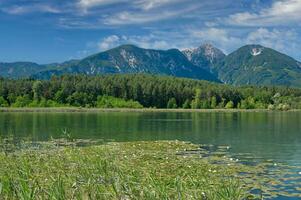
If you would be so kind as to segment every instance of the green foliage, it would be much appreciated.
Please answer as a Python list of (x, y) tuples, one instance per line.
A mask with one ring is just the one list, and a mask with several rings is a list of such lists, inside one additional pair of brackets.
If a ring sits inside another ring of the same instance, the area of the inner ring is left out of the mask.
[(194, 109), (200, 109), (202, 105), (201, 102), (201, 97), (202, 93), (201, 92), (201, 88), (200, 90), (199, 88), (195, 90), (195, 95), (191, 103), (191, 108)]
[(23, 96), (18, 96), (16, 99), (14, 104), (12, 104), (12, 107), (28, 107), (31, 102), (31, 100), (29, 96), (30, 95), (25, 95)]
[[(247, 45), (240, 48), (236, 51), (227, 56), (223, 61), (214, 66), (214, 71), (218, 74), (218, 78), (224, 82), (235, 85), (257, 85), (276, 86), (274, 85), (301, 87), (301, 72), (300, 63), (294, 59), (288, 56), (269, 48), (264, 47), (259, 45)], [(255, 50), (261, 53), (257, 56), (253, 56), (252, 53)], [(261, 101), (264, 103), (268, 103), (269, 102)]]
[(98, 96), (97, 101), (97, 107), (100, 108), (143, 108), (143, 107), (139, 102), (131, 100), (126, 101), (126, 100), (109, 96)]
[[(64, 139), (53, 140), (49, 142), (36, 142), (33, 147), (31, 141), (22, 141), (16, 146), (13, 138), (8, 138), (0, 142), (0, 199), (27, 200), (51, 199), (55, 200), (76, 199), (140, 199), (151, 200), (155, 199), (216, 200), (265, 199), (281, 197), (289, 197), (296, 198), (300, 197), (300, 193), (283, 191), (283, 187), (294, 187), (295, 183), (287, 183), (286, 178), (296, 167), (290, 167), (284, 164), (278, 164), (276, 170), (269, 170), (275, 167), (273, 162), (255, 163), (251, 165), (231, 160), (230, 152), (224, 151), (224, 147), (210, 148), (206, 146), (177, 141), (143, 142), (126, 142), (92, 143), (88, 140)], [(12, 151), (6, 151), (3, 147), (12, 144)], [(69, 134), (66, 130), (64, 135), (70, 138)], [(224, 156), (217, 156), (222, 150)], [(153, 166), (160, 166), (158, 169)], [(269, 174), (262, 178), (268, 172)]]
[(255, 102), (254, 98), (250, 97), (247, 98), (241, 101), (240, 106), (241, 109), (254, 109), (256, 108), (255, 103)]
[(217, 107), (217, 100), (215, 96), (214, 96), (212, 97), (211, 98), (211, 108), (213, 109)]
[[(260, 108), (261, 109), (266, 108), (271, 105), (287, 104), (292, 109), (301, 107), (301, 90), (293, 88), (271, 87), (256, 87), (252, 86), (236, 87), (220, 84), (215, 84), (208, 82), (189, 79), (148, 75), (139, 74), (135, 75), (111, 75), (101, 76), (67, 75), (59, 77), (54, 77), (50, 80), (38, 81), (27, 79), (14, 80), (4, 79), (0, 79), (0, 94), (10, 107), (50, 107), (65, 106), (88, 107), (120, 107), (119, 103), (113, 106), (109, 101), (119, 102), (115, 99), (104, 99), (100, 106), (97, 98), (97, 96), (108, 96), (127, 101), (139, 102), (139, 106), (157, 108), (175, 107), (171, 100), (176, 102), (177, 107), (197, 109), (207, 109), (224, 108), (228, 102), (233, 101), (233, 108), (250, 109)], [(129, 107), (135, 107), (138, 105), (132, 105)]]
[(171, 98), (171, 100), (170, 98), (167, 104), (167, 108), (170, 109), (174, 109), (178, 107), (177, 104), (176, 99), (175, 98)]
[(287, 104), (285, 104), (279, 103), (281, 104), (277, 105), (276, 109), (278, 110), (285, 111), (289, 110), (290, 108), (291, 107)]
[(234, 104), (233, 101), (229, 101), (225, 106), (226, 109), (233, 109), (234, 108)]
[(33, 84), (32, 89), (34, 96), (34, 100), (39, 101), (41, 98), (43, 94), (42, 95), (43, 91), (43, 85), (41, 81), (35, 81)]
[(0, 107), (8, 107), (9, 105), (7, 101), (1, 96), (0, 97)]
[(182, 107), (184, 108), (182, 109), (187, 109), (191, 108), (190, 104), (191, 106), (191, 102), (189, 100), (185, 100), (185, 101)]
[(77, 91), (68, 96), (66, 100), (68, 104), (73, 105), (71, 106), (84, 107), (92, 107), (94, 103), (93, 100), (93, 96), (84, 92), (79, 92)]

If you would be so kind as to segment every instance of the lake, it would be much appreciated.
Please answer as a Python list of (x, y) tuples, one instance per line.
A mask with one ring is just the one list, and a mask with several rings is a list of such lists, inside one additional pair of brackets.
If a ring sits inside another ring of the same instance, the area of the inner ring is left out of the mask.
[[(269, 160), (276, 164), (281, 163), (291, 166), (301, 167), (301, 112), (194, 112), (192, 113), (186, 112), (102, 112), (100, 113), (0, 113), (0, 134), (3, 136), (11, 135), (20, 138), (27, 137), (37, 140), (48, 140), (52, 137), (57, 138), (61, 136), (63, 131), (66, 131), (76, 138), (85, 139), (99, 139), (119, 141), (162, 140), (177, 140), (188, 141), (199, 144), (211, 144), (210, 148), (221, 145), (228, 146), (229, 152), (232, 156), (241, 160), (252, 160), (252, 162), (259, 162)], [(301, 174), (297, 170), (292, 183), (287, 189), (288, 193), (293, 186), (294, 188), (301, 187)], [(288, 199), (284, 197), (278, 199)]]

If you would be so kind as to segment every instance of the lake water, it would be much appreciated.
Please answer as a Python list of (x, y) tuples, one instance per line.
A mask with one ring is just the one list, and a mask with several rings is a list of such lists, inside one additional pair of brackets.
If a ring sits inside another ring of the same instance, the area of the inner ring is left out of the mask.
[[(202, 113), (130, 112), (104, 112), (102, 113), (0, 113), (0, 135), (4, 136), (11, 135), (18, 137), (28, 137), (38, 140), (47, 140), (52, 137), (56, 138), (62, 135), (63, 130), (67, 130), (74, 138), (89, 139), (101, 139), (119, 141), (162, 140), (182, 140), (200, 144), (225, 145), (229, 146), (229, 153), (241, 159), (247, 158), (258, 161), (271, 160), (275, 163), (283, 163), (288, 165), (301, 167), (301, 112), (249, 112), (227, 113), (218, 113), (214, 112)], [(296, 177), (300, 176), (299, 184), (301, 181), (301, 174), (296, 171)], [(278, 199), (288, 199), (284, 197)], [(299, 198), (289, 198), (292, 199), (301, 199)]]

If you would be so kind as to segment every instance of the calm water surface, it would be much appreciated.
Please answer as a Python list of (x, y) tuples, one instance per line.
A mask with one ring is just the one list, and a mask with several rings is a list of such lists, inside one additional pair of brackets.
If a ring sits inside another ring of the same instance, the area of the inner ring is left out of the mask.
[(230, 152), (235, 155), (246, 155), (258, 160), (272, 160), (294, 166), (301, 166), (301, 112), (261, 112), (257, 113), (253, 112), (243, 113), (180, 113), (125, 113), (110, 112), (106, 113), (0, 113), (0, 135), (13, 135), (17, 137), (30, 137), (37, 140), (47, 140), (52, 137), (59, 137), (65, 129), (72, 134), (73, 137), (83, 139), (92, 138), (120, 141), (161, 140), (183, 140), (201, 144), (224, 145), (230, 146)]

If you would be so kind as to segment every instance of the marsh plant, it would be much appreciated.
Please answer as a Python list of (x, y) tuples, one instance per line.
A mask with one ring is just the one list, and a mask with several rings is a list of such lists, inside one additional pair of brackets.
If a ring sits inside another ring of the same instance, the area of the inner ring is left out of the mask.
[[(260, 178), (255, 174), (262, 174), (265, 169), (262, 165), (256, 168), (245, 166), (223, 156), (207, 156), (209, 152), (199, 146), (188, 143), (175, 141), (149, 142), (131, 142), (117, 143), (113, 142), (82, 147), (74, 145), (57, 145), (62, 140), (53, 140), (49, 142), (41, 142), (39, 148), (33, 148), (29, 147), (10, 152), (0, 151), (0, 199), (10, 200), (17, 199), (103, 199), (199, 199), (207, 200), (252, 199), (260, 199), (263, 194), (269, 197), (275, 195), (266, 188), (261, 188), (261, 192), (256, 195), (249, 192), (255, 189), (259, 190), (264, 183), (260, 182)], [(266, 182), (272, 180), (265, 178)], [(227, 164), (221, 164), (227, 160)], [(249, 174), (243, 177), (242, 174)]]

